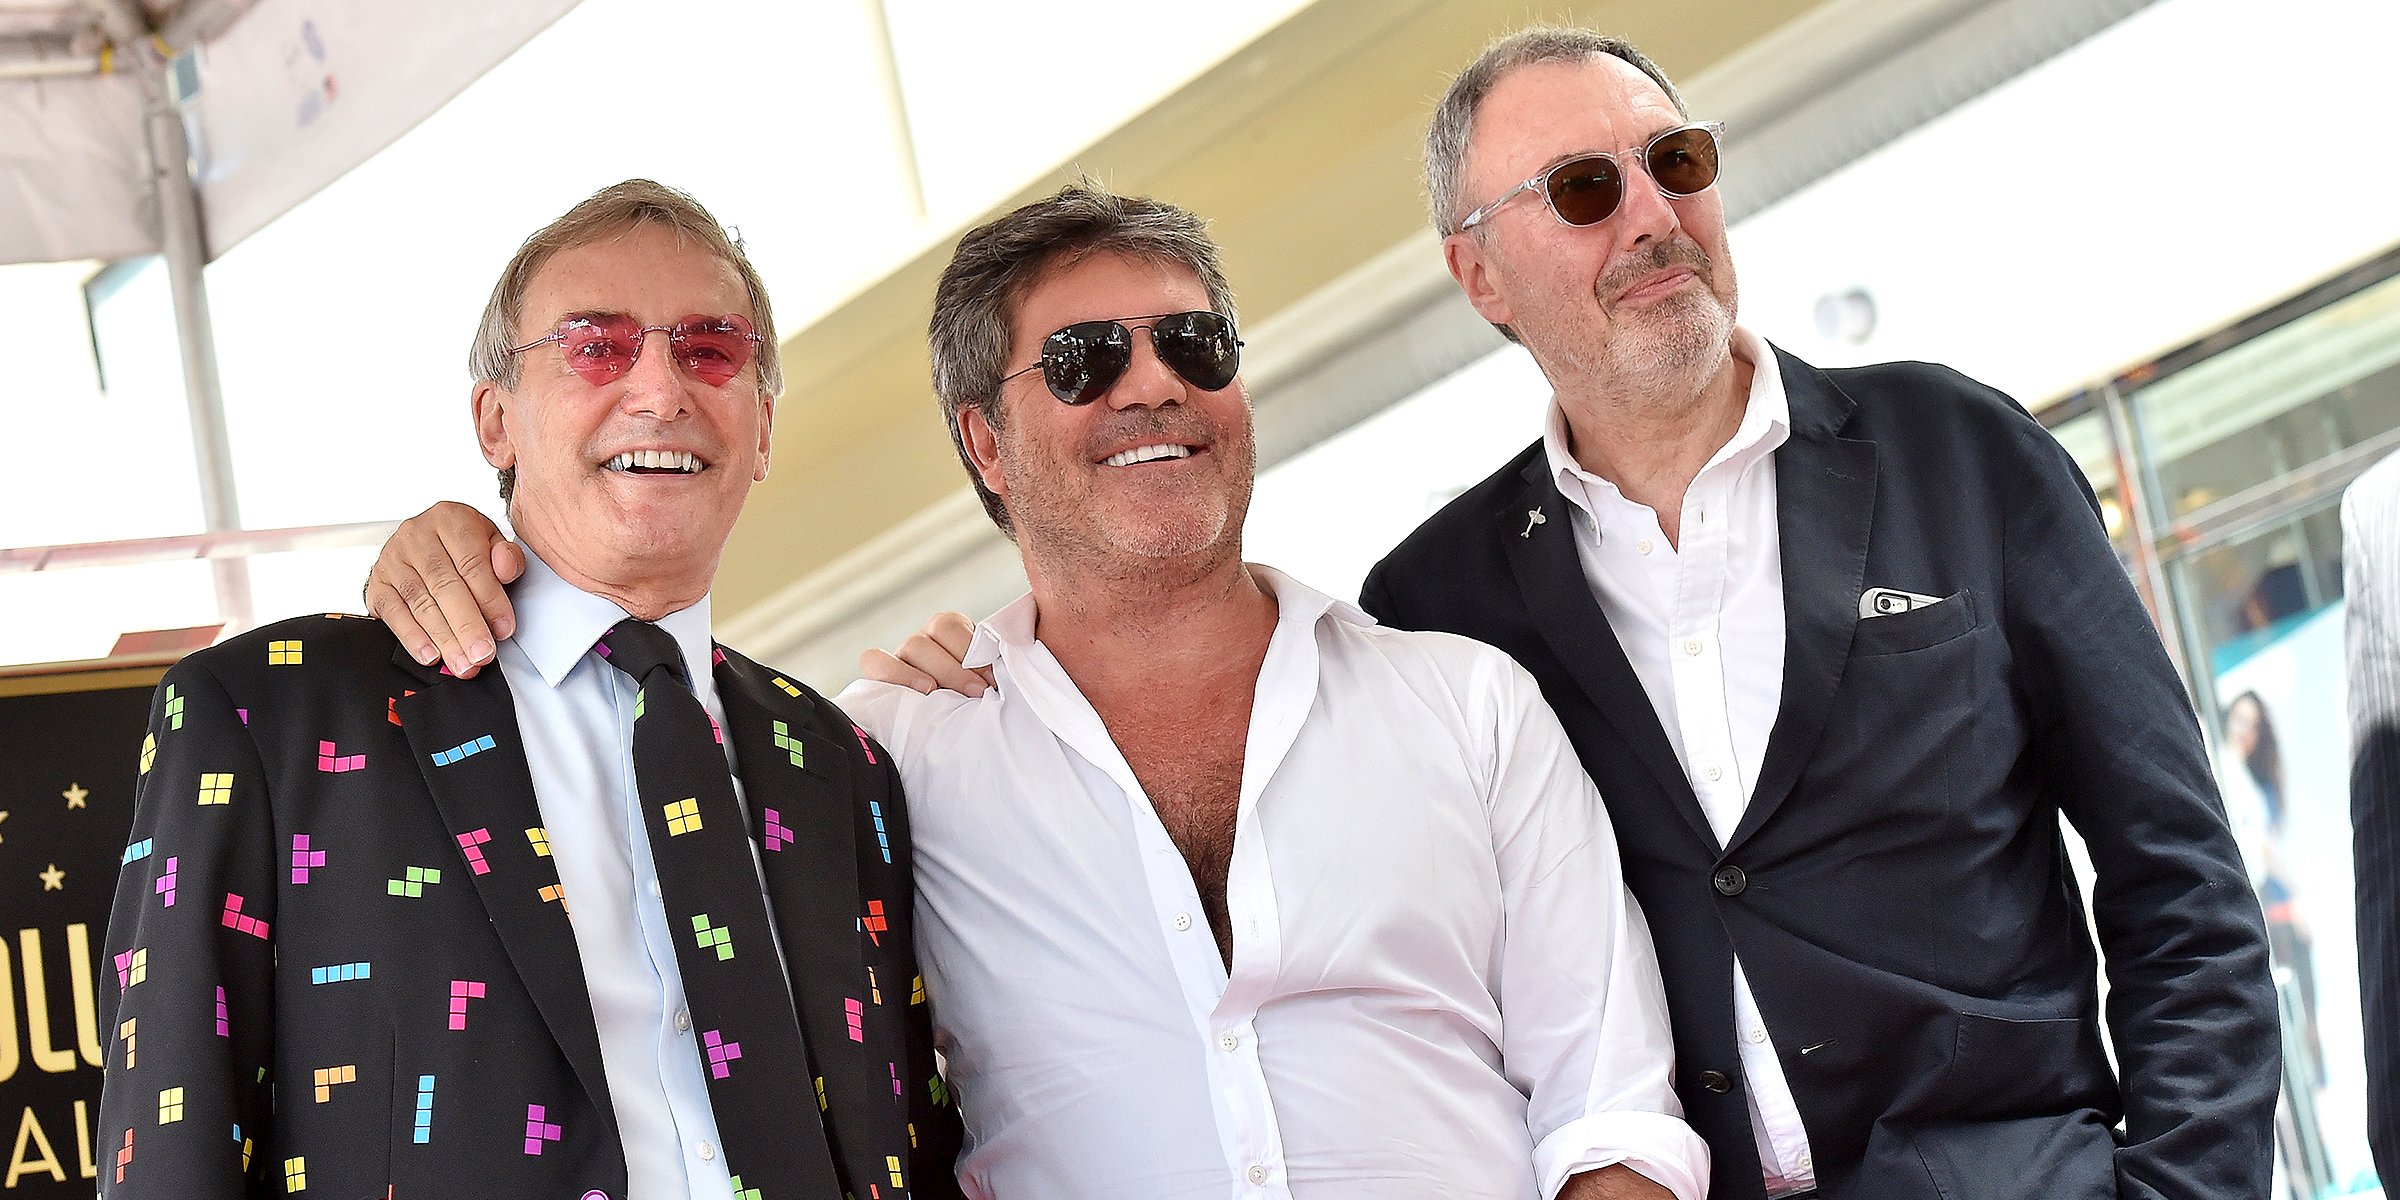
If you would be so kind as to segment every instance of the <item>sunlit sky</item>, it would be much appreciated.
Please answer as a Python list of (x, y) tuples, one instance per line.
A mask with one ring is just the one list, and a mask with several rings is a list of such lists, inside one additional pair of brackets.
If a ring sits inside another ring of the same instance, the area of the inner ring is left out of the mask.
[[(672, 21), (638, 0), (587, 0), (393, 145), (223, 256), (208, 272), (244, 525), (256, 528), (399, 518), (443, 497), (488, 501), (492, 480), (468, 436), (464, 347), (493, 275), (522, 236), (600, 185), (644, 173), (692, 190), (741, 232), (773, 288), (784, 329), (802, 325), (1297, 10), (1304, 0), (1226, 0), (1206, 6), (1113, 6), (1106, 22), (1063, 0), (890, 0), (891, 27), (929, 212), (912, 215), (870, 54), (865, 6), (720, 1), (679, 6)], [(2385, 0), (2162, 0), (2107, 32), (1748, 220), (1732, 232), (1745, 321), (1785, 347), (1827, 364), (1905, 357), (1947, 361), (2037, 404), (2225, 322), (2400, 240), (2400, 157), (2372, 150), (2400, 115), (2383, 48), (2400, 42), (2400, 6)], [(28, 546), (186, 533), (202, 525), (162, 271), (140, 274), (99, 315), (108, 390), (98, 388), (79, 291), (94, 263), (0, 266), (0, 350), (12, 365), (12, 424), (23, 453), (0, 493), (0, 546)], [(1505, 352), (1267, 477), (1252, 517), (1251, 550), (1340, 594), (1431, 505), (1534, 436), (1544, 387), (1520, 352)], [(205, 566), (175, 565), (3, 576), (0, 663), (103, 654), (117, 631), (214, 621)], [(354, 605), (364, 551), (262, 557), (255, 585), (261, 614)], [(1826, 343), (1811, 325), (1817, 297), (1850, 286), (1874, 295), (1881, 321), (1864, 344)], [(1374, 520), (1328, 524), (1318, 516), (1344, 500)], [(1072, 70), (1054, 62), (1062, 22), (1076, 31)]]

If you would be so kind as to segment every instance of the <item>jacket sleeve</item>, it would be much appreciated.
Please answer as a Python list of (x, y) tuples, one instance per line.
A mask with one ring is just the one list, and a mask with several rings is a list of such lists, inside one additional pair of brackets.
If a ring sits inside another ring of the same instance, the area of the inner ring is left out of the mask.
[(2348, 697), (2352, 735), (2351, 805), (2353, 822), (2357, 928), (2366, 1045), (2368, 1130), (2375, 1161), (2386, 1179), (2400, 1179), (2400, 608), (2400, 481), (2400, 459), (2355, 484), (2343, 505)]
[(2107, 541), (2089, 485), (2056, 440), (2027, 416), (2012, 412), (2007, 430), (2004, 619), (2032, 726), (2035, 770), (2088, 846), (2095, 876), (2091, 903), (2110, 982), (2107, 1016), (2119, 1067), (2126, 1121), (2116, 1159), (2121, 1196), (2183, 1200), (2268, 1196), (2273, 1153), (2272, 1121), (2280, 1083), (2279, 1026), (2263, 921), (2226, 820), (2189, 700), (2141, 601)]
[(109, 1200), (203, 1200), (249, 1195), (270, 1170), (273, 995), (271, 933), (276, 892), (272, 824), (263, 762), (235, 705), (212, 672), (188, 659), (167, 674), (154, 697), (136, 791), (135, 815), (105, 943), (117, 988), (100, 1110), (99, 1194)]
[[(910, 1145), (909, 1195), (917, 1200), (939, 1200), (961, 1196), (955, 1168), (964, 1138), (958, 1106), (941, 1074), (935, 1052), (930, 1002), (914, 942), (915, 900), (913, 874), (904, 867), (894, 873), (894, 895), (889, 918), (902, 935), (887, 940), (889, 976), (909, 997), (902, 1013)], [(913, 860), (913, 847), (900, 774), (892, 753), (860, 730), (859, 739), (876, 765), (872, 769), (885, 797), (882, 806), (893, 862), (906, 865)]]

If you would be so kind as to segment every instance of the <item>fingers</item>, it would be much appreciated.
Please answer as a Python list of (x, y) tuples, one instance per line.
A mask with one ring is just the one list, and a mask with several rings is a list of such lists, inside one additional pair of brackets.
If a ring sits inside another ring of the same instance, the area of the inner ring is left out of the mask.
[(437, 526), (445, 553), (465, 594), (461, 595), (434, 584), (436, 597), (455, 630), (467, 644), (469, 657), (477, 663), (486, 661), (492, 650), (490, 643), (513, 634), (513, 609), (495, 569), (496, 546), (508, 546), (517, 560), (518, 574), (522, 572), (522, 553), (478, 519), (477, 528), (456, 528), (446, 521)]
[(932, 677), (902, 662), (891, 653), (880, 649), (869, 649), (860, 655), (858, 666), (862, 679), (906, 687), (923, 694), (929, 694), (939, 689), (939, 683)]
[[(371, 572), (365, 597), (371, 613), (383, 620), (422, 665), (441, 660), (454, 675), (470, 678), (497, 653), (492, 623), (487, 620), (487, 603), (505, 628), (513, 629), (513, 612), (494, 572), (496, 527), (473, 508), (445, 501), (404, 522), (382, 549)], [(511, 579), (524, 570), (523, 555), (511, 545), (507, 556)]]
[(972, 625), (957, 613), (941, 613), (929, 622), (926, 627), (903, 641), (895, 654), (900, 663), (932, 681), (935, 687), (971, 696), (982, 696), (989, 683), (988, 674), (967, 669), (961, 662), (972, 639)]
[(441, 657), (439, 648), (413, 617), (406, 602), (393, 585), (382, 581), (380, 575), (371, 575), (363, 594), (364, 607), (369, 614), (382, 621), (419, 664), (429, 666)]

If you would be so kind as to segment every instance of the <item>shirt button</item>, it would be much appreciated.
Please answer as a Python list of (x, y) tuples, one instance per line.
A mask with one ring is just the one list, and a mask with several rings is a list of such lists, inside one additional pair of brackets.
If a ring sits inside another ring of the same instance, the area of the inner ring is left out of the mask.
[(1637, 541), (1636, 546), (1637, 552), (1642, 555), (1648, 555), (1653, 552), (1654, 545), (1652, 539), (1642, 538)]
[(706, 1161), (713, 1161), (716, 1153), (715, 1148), (709, 1141), (701, 1140), (696, 1145), (696, 1151), (700, 1158)]
[(1746, 1034), (1748, 1041), (1754, 1044), (1765, 1043), (1767, 1035), (1762, 1028), (1753, 1028)]
[(1180, 932), (1191, 930), (1194, 921), (1188, 912), (1179, 912), (1173, 917), (1172, 922), (1174, 929)]
[(649, 893), (655, 898), (663, 897), (663, 893), (659, 880), (653, 879), (649, 883), (648, 887)]
[(675, 1015), (675, 1026), (679, 1032), (687, 1032), (691, 1026), (691, 1019), (688, 1009), (680, 1009)]
[(1813, 1170), (1813, 1156), (1809, 1154), (1805, 1153), (1798, 1159), (1798, 1165), (1805, 1170)]
[(1705, 775), (1708, 780), (1713, 782), (1721, 779), (1722, 771), (1720, 767), (1714, 766), (1709, 766), (1705, 771)]
[(1683, 644), (1683, 649), (1687, 655), (1697, 655), (1701, 653), (1703, 648), (1701, 641), (1697, 639), (1687, 639)]
[(1260, 1164), (1254, 1164), (1247, 1169), (1246, 1176), (1248, 1182), (1254, 1186), (1264, 1186), (1268, 1179), (1269, 1173), (1266, 1167)]
[(1224, 1033), (1216, 1040), (1220, 1049), (1227, 1052), (1238, 1050), (1240, 1042), (1238, 1036), (1231, 1033)]

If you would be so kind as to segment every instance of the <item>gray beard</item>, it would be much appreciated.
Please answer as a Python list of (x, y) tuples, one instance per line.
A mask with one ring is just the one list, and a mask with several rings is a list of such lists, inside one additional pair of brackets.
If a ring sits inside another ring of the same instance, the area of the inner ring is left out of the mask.
[(1595, 354), (1579, 364), (1586, 376), (1633, 409), (1681, 410), (1689, 405), (1728, 362), (1733, 322), (1731, 314), (1710, 295), (1693, 296), (1674, 318), (1640, 331), (1647, 336), (1627, 337), (1622, 330)]

